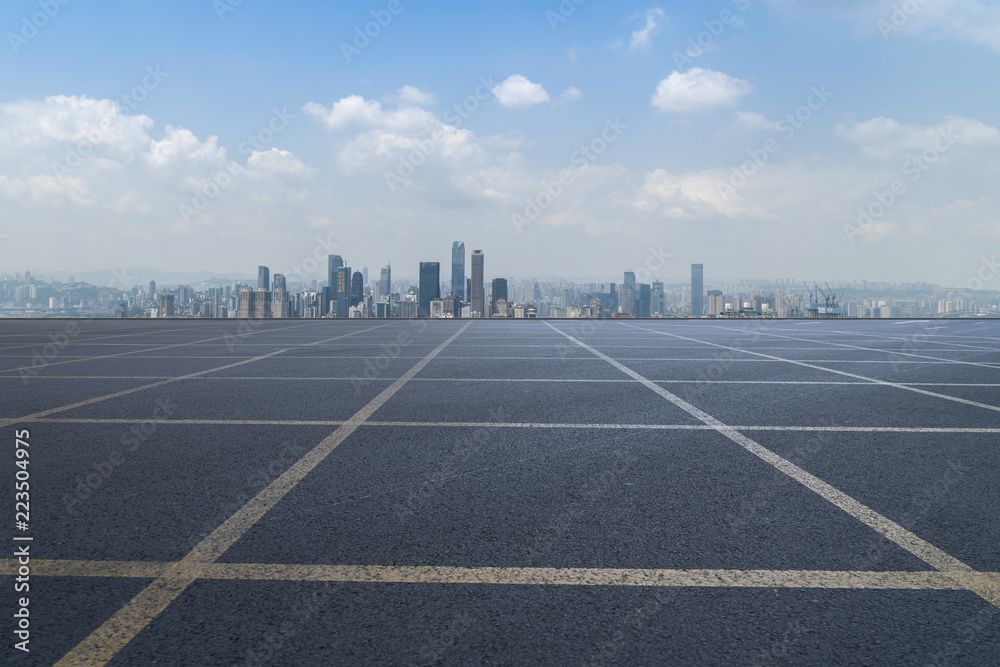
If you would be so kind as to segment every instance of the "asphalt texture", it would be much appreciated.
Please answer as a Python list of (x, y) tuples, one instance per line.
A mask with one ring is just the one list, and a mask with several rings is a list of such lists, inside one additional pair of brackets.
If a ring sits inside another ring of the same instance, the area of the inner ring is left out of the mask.
[[(169, 665), (483, 664), (1000, 665), (1000, 321), (446, 321), (0, 320), (0, 424), (6, 442), (5, 485), (25, 466), (30, 473), (30, 528), (18, 531), (10, 486), (0, 614), (2, 664)], [(13, 647), (21, 596), (30, 597), (30, 654)], [(30, 544), (30, 592), (15, 593), (16, 549)], [(30, 463), (17, 468), (15, 431), (30, 430)]]

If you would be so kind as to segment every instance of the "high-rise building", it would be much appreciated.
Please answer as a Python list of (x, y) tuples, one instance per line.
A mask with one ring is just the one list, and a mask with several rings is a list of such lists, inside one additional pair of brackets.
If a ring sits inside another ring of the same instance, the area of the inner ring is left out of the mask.
[(159, 317), (175, 317), (174, 302), (174, 294), (160, 294), (159, 301)]
[(465, 299), (465, 247), (464, 242), (454, 241), (452, 249), (451, 292), (460, 302)]
[(437, 262), (420, 262), (419, 269), (418, 317), (425, 318), (430, 317), (430, 301), (440, 298), (440, 264)]
[(245, 285), (240, 288), (238, 295), (238, 317), (242, 319), (249, 319), (254, 317), (255, 303), (255, 292), (249, 288), (250, 287)]
[(501, 278), (493, 279), (491, 292), (490, 313), (492, 315), (497, 314), (497, 305), (502, 298), (506, 304), (508, 300), (508, 283), (506, 279)]
[(381, 300), (387, 299), (391, 293), (391, 264), (389, 264), (381, 270), (379, 285), (379, 295)]
[(625, 288), (631, 288), (632, 300), (631, 304), (628, 304), (627, 311), (625, 304), (622, 304), (622, 312), (632, 315), (637, 315), (638, 309), (639, 290), (636, 284), (635, 272), (631, 271), (624, 272), (624, 282), (623, 284)]
[(703, 264), (692, 264), (691, 283), (691, 315), (694, 317), (701, 317), (704, 313), (704, 295), (703, 272)]
[(253, 318), (258, 319), (266, 319), (272, 317), (271, 304), (271, 292), (265, 288), (258, 288), (255, 293)]
[(474, 250), (472, 255), (471, 280), (471, 293), (469, 297), (471, 310), (470, 311), (472, 317), (485, 317), (488, 315), (485, 310), (484, 255), (481, 250)]
[(339, 255), (328, 255), (328, 284), (331, 288), (335, 288), (337, 277), (337, 271), (344, 266), (343, 258)]
[(714, 317), (719, 315), (725, 311), (725, 299), (722, 291), (716, 290), (709, 290), (707, 293), (707, 314)]
[(622, 314), (628, 316), (635, 316), (635, 296), (634, 298), (635, 288), (634, 283), (632, 284), (624, 283), (619, 293), (619, 309)]
[(149, 289), (148, 296), (151, 300), (156, 292), (156, 284), (155, 280), (151, 280), (149, 284)]
[(650, 318), (651, 312), (652, 291), (650, 284), (639, 284), (637, 290), (638, 294), (636, 314), (637, 318)]
[(258, 289), (270, 290), (270, 277), (269, 268), (265, 266), (258, 266)]
[(350, 298), (352, 272), (350, 267), (342, 266), (337, 269), (334, 285), (331, 291), (333, 295), (331, 310), (335, 317), (341, 318), (345, 318), (349, 317)]
[(275, 274), (273, 278), (274, 282), (273, 289), (274, 291), (283, 290), (287, 290), (286, 279), (283, 274)]
[(356, 306), (361, 302), (364, 291), (364, 275), (360, 272), (354, 272), (352, 276), (350, 295), (350, 306)]

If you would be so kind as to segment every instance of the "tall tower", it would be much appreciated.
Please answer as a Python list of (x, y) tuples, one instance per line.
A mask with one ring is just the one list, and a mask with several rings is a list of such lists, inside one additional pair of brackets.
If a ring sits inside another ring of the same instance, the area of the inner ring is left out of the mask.
[(440, 264), (437, 262), (420, 262), (419, 270), (418, 317), (422, 318), (426, 318), (430, 317), (430, 301), (440, 298)]
[(335, 306), (335, 316), (339, 318), (347, 318), (349, 315), (350, 295), (352, 272), (350, 267), (342, 266), (337, 271), (334, 288), (335, 292), (335, 296), (332, 302)]
[(269, 268), (265, 266), (258, 266), (258, 289), (264, 289), (270, 291), (271, 287), (270, 282)]
[(474, 317), (486, 317), (484, 287), (484, 253), (480, 250), (474, 250), (472, 255), (471, 280), (470, 310)]
[(379, 285), (379, 299), (385, 301), (389, 300), (391, 292), (391, 265), (388, 265), (381, 270)]
[(702, 317), (704, 310), (703, 264), (692, 264), (691, 289), (691, 315), (694, 317)]
[[(337, 271), (344, 266), (343, 258), (339, 255), (328, 255), (328, 284), (333, 290), (336, 286), (337, 276)], [(333, 295), (335, 298), (336, 294)]]
[(461, 301), (466, 300), (465, 294), (465, 247), (464, 242), (454, 241), (452, 249), (451, 288), (451, 294)]

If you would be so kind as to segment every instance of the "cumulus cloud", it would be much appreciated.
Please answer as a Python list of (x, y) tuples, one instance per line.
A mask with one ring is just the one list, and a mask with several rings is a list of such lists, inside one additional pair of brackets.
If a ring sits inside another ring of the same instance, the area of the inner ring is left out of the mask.
[(629, 43), (629, 51), (646, 51), (653, 45), (653, 38), (658, 31), (660, 26), (659, 22), (664, 16), (663, 10), (659, 8), (650, 8), (640, 15), (644, 21), (644, 25), (640, 28), (632, 32)]
[(685, 114), (722, 106), (733, 106), (741, 96), (751, 91), (753, 87), (747, 82), (716, 71), (695, 67), (684, 73), (676, 70), (669, 76), (661, 81), (651, 99), (651, 104), (661, 111), (681, 114)]
[(525, 108), (550, 101), (550, 96), (540, 84), (534, 83), (522, 75), (516, 74), (509, 77), (499, 85), (493, 88), (492, 92), (502, 106), (509, 108)]

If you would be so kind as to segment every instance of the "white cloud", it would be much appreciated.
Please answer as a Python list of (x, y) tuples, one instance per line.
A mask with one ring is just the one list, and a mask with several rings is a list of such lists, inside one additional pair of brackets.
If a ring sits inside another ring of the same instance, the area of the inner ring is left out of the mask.
[(739, 111), (736, 115), (736, 125), (741, 128), (752, 130), (774, 130), (776, 123), (768, 119), (762, 115), (752, 111)]
[(650, 8), (641, 16), (644, 20), (644, 25), (631, 34), (629, 45), (629, 51), (644, 51), (649, 49), (652, 45), (652, 39), (659, 29), (659, 20), (665, 16), (663, 10), (659, 8)]
[(496, 87), (492, 91), (501, 105), (508, 108), (524, 108), (551, 101), (549, 95), (540, 84), (534, 83), (522, 75), (516, 74), (509, 77)]
[(858, 145), (863, 156), (873, 160), (895, 160), (914, 153), (919, 153), (936, 147), (939, 153), (947, 152), (956, 145), (970, 148), (986, 145), (993, 145), (1000, 142), (1000, 130), (973, 119), (949, 116), (939, 124), (932, 126), (907, 125), (890, 118), (879, 117), (849, 126), (842, 124), (836, 125), (836, 135)]
[(359, 95), (352, 95), (335, 102), (330, 109), (314, 102), (307, 103), (302, 109), (332, 129), (343, 130), (353, 126), (388, 129), (399, 131), (412, 131), (433, 125), (434, 117), (432, 113), (414, 106), (408, 106), (393, 110), (384, 110), (380, 102), (366, 99)]
[(695, 67), (684, 73), (675, 70), (670, 76), (660, 82), (650, 103), (661, 111), (684, 114), (716, 107), (735, 105), (739, 97), (751, 91), (753, 87), (747, 82), (716, 71)]
[(567, 89), (562, 93), (561, 98), (564, 101), (573, 101), (581, 99), (583, 95), (582, 91), (574, 86)]
[(409, 85), (404, 85), (393, 94), (385, 96), (383, 99), (388, 102), (402, 105), (425, 106), (433, 103), (434, 97), (431, 93), (423, 91), (416, 87)]

